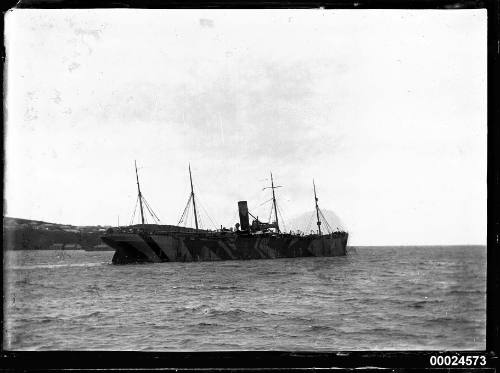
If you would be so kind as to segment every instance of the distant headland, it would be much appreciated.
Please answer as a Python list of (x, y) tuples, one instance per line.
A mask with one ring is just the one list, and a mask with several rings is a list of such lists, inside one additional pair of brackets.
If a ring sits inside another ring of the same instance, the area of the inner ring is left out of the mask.
[(64, 224), (51, 223), (43, 221), (6, 217), (3, 218), (3, 246), (4, 250), (90, 250), (102, 250), (111, 249), (102, 243), (100, 238), (109, 226), (76, 226)]

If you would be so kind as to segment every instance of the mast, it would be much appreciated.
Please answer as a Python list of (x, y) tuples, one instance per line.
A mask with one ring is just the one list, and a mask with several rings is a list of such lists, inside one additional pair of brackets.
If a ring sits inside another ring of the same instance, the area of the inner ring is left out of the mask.
[(278, 221), (277, 205), (276, 204), (275, 192), (274, 189), (275, 189), (273, 181), (272, 172), (270, 172), (271, 176), (271, 182), (272, 196), (275, 213), (275, 218), (278, 234), (280, 231)]
[(317, 219), (318, 233), (321, 237), (322, 234), (321, 229), (321, 223), (319, 215), (318, 198), (317, 198), (315, 186), (314, 179), (313, 180), (313, 185), (314, 191), (315, 203)]
[(135, 162), (134, 160), (135, 164), (136, 178), (137, 182), (138, 192), (138, 196), (140, 205), (141, 219), (143, 226), (144, 224), (144, 216), (143, 211), (142, 196), (141, 192), (140, 187), (138, 176), (136, 160)]
[(191, 186), (191, 196), (193, 204), (194, 211), (195, 225), (196, 229), (198, 229), (198, 224), (196, 207), (194, 194), (193, 187), (192, 177), (191, 173), (190, 164), (189, 165), (190, 184)]

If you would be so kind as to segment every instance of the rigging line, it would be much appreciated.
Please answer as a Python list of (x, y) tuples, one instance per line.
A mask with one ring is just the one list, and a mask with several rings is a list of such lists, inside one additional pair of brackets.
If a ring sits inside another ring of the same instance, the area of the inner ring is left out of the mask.
[(321, 220), (323, 224), (322, 234), (326, 234), (325, 233), (329, 234), (331, 233), (331, 229), (326, 222), (327, 221)]
[[(200, 195), (204, 195), (203, 189), (200, 189), (199, 185), (197, 185), (197, 191), (196, 195), (197, 203), (201, 206), (205, 213), (208, 218), (214, 226), (216, 228), (217, 228), (217, 224), (208, 212), (209, 208), (209, 206), (204, 207), (206, 206), (202, 203), (200, 196)], [(198, 214), (199, 217), (202, 214)]]
[(312, 220), (314, 216), (315, 213), (314, 210), (310, 217), (308, 222), (305, 228), (305, 231), (303, 232), (308, 232), (310, 228), (312, 221)]
[(146, 207), (151, 215), (152, 218), (154, 223), (159, 224), (157, 223), (161, 223), (160, 222), (159, 218), (155, 217), (154, 213), (147, 205)]
[(188, 206), (186, 213), (185, 220), (183, 221), (184, 225), (184, 227), (187, 227), (188, 224), (190, 224), (189, 221), (191, 206), (189, 203)]
[(149, 213), (153, 219), (154, 221), (155, 219), (155, 217), (150, 208), (146, 200), (143, 197), (144, 206), (145, 204), (146, 209)]
[(284, 215), (285, 215), (279, 206), (278, 209), (280, 213), (282, 222), (283, 222), (284, 227), (284, 231), (286, 231), (285, 227), (286, 228), (291, 228), (288, 225), (287, 221), (284, 219)]
[(325, 217), (325, 223), (327, 227), (327, 228), (330, 232), (330, 234), (333, 230), (332, 228), (326, 219)]
[(136, 201), (132, 217), (130, 223), (130, 225), (133, 225), (136, 211), (138, 202), (138, 200), (139, 196), (138, 198), (137, 196)]
[(192, 196), (191, 194), (190, 194), (186, 205), (184, 210), (179, 221), (177, 225), (178, 225), (183, 222), (183, 220), (185, 217), (187, 211), (190, 204), (190, 203)]
[(203, 204), (199, 196), (200, 193), (198, 193), (198, 202), (206, 216), (210, 221), (215, 228), (217, 228), (217, 226), (214, 221), (208, 212), (208, 209), (206, 208), (204, 202)]
[(200, 207), (200, 201), (199, 197), (195, 198), (197, 199), (198, 207), (196, 211), (197, 215), (198, 227), (198, 229), (203, 229), (203, 224), (201, 212)]
[(281, 220), (281, 224), (283, 225), (283, 232), (286, 232), (286, 224), (284, 218), (283, 220), (283, 215), (280, 207), (278, 206), (277, 205), (278, 212), (280, 216)]
[[(193, 220), (192, 227), (193, 227), (197, 229), (201, 229), (200, 226), (200, 216), (198, 210), (196, 210), (196, 219), (194, 218), (195, 214), (194, 213), (194, 208), (192, 211), (192, 222)], [(196, 220), (198, 223), (198, 228), (196, 225)]]
[(187, 224), (191, 226), (191, 227), (195, 227), (195, 216), (194, 218), (195, 213), (192, 201), (190, 207), (188, 210), (188, 217)]
[(182, 216), (180, 221), (179, 224), (183, 223), (185, 226), (185, 224), (187, 217), (188, 210), (189, 206), (189, 204), (187, 204)]
[(257, 199), (260, 199), (262, 195), (262, 190), (260, 188), (254, 193), (250, 197), (249, 196), (247, 200), (251, 202)]
[(188, 223), (189, 213), (191, 206), (191, 202), (192, 196), (191, 193), (187, 203), (184, 213), (183, 217), (184, 227)]
[[(201, 218), (201, 214), (198, 214), (198, 228), (199, 226), (202, 230), (203, 228), (203, 219)], [(200, 200), (198, 197), (198, 202), (200, 202)]]
[(159, 217), (156, 214), (145, 198), (143, 196), (143, 199), (148, 210), (154, 219), (158, 222), (160, 221)]
[[(151, 213), (147, 205), (147, 203), (145, 199), (143, 197), (143, 203), (146, 208), (146, 210), (150, 212), (150, 215)], [(144, 217), (146, 224), (149, 224), (148, 219), (148, 215), (146, 214), (144, 214)], [(153, 221), (154, 221), (154, 217), (152, 216), (150, 217), (153, 217)]]
[(188, 216), (186, 220), (186, 226), (190, 226), (193, 227), (195, 226), (194, 209), (192, 206), (192, 202), (188, 210)]
[(321, 210), (319, 210), (320, 214), (323, 219), (326, 226), (330, 234), (332, 231), (331, 226), (329, 224), (326, 218)]
[(157, 220), (159, 220), (158, 216), (155, 213), (150, 205), (144, 197), (143, 196), (143, 201), (145, 204), (149, 212), (152, 216), (154, 218)]
[(321, 210), (319, 210), (320, 212), (321, 217), (323, 218), (324, 222), (328, 229), (330, 229), (330, 231), (332, 230), (331, 227), (328, 222), (326, 218)]
[(212, 218), (209, 214), (203, 203), (201, 201), (199, 197), (198, 200), (198, 201), (202, 209), (202, 210), (205, 214), (208, 219), (215, 228), (216, 230), (217, 228), (217, 226)]
[(202, 203), (202, 207), (205, 211), (210, 220), (214, 226), (214, 227), (216, 230), (219, 225), (217, 219), (212, 217), (209, 213), (208, 211), (208, 207), (205, 207), (204, 203), (203, 205)]
[(257, 206), (259, 207), (263, 205), (272, 201), (272, 198), (270, 198), (270, 199), (264, 202)]
[(272, 214), (274, 207), (272, 204), (270, 211), (268, 221), (270, 223), (272, 222), (271, 219)]
[(280, 203), (279, 204), (277, 202), (277, 208), (280, 213), (281, 219), (282, 219), (284, 224), (285, 224), (285, 222), (282, 215), (283, 213), (281, 209), (284, 204), (285, 203), (281, 203), (284, 200), (281, 198), (276, 198), (276, 201)]
[[(261, 216), (263, 219), (266, 215), (266, 210), (264, 210), (260, 208), (258, 206), (254, 209), (252, 210), (252, 214), (255, 216)], [(233, 210), (237, 221), (239, 221), (240, 217), (239, 214), (239, 207), (237, 207)], [(250, 211), (250, 208), (247, 209)]]
[(135, 216), (135, 212), (137, 201), (136, 199), (136, 203), (133, 211), (133, 214), (131, 214), (130, 224), (128, 225), (133, 225), (133, 221)]
[(326, 219), (320, 209), (319, 211), (320, 221), (323, 225), (325, 230), (329, 233), (330, 233), (329, 230), (330, 232), (328, 221), (327, 223)]

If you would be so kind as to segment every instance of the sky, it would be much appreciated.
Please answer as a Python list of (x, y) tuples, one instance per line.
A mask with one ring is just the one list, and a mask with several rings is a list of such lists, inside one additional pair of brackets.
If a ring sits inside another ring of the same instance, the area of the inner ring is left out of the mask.
[(268, 216), (269, 183), (270, 171), (280, 188), (276, 190), (279, 206), (286, 221), (314, 210), (312, 179), (316, 183), (320, 207), (336, 214), (349, 234), (352, 245), (486, 244), (486, 137), (486, 10), (116, 10), (39, 10), (15, 9), (5, 14), (6, 55), (6, 112), (4, 212), (7, 216), (79, 225), (122, 225), (130, 223), (136, 200), (134, 160), (138, 162), (142, 193), (164, 224), (177, 224), (189, 197), (189, 162), (198, 202), (217, 225), (232, 226), (237, 222), (237, 200), (247, 200), (251, 213)]

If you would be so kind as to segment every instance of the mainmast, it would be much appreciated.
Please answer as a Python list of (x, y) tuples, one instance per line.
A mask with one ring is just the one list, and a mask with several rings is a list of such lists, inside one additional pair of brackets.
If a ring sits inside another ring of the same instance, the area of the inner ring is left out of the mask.
[(190, 164), (189, 165), (190, 184), (191, 186), (191, 196), (193, 204), (194, 211), (195, 225), (196, 229), (198, 229), (198, 224), (196, 207), (194, 194), (193, 187), (192, 177), (191, 173)]
[(315, 203), (317, 219), (318, 233), (321, 237), (322, 234), (321, 229), (321, 223), (319, 215), (318, 198), (317, 198), (315, 186), (314, 179), (313, 180), (313, 185), (314, 191)]
[(271, 176), (271, 182), (272, 196), (275, 213), (276, 229), (277, 227), (278, 234), (280, 231), (278, 221), (277, 205), (276, 204), (275, 192), (274, 189), (275, 189), (273, 181), (272, 172), (270, 172)]
[(138, 176), (136, 160), (135, 162), (136, 180), (137, 180), (138, 196), (140, 205), (141, 219), (143, 226), (144, 224), (144, 216), (143, 211), (142, 196), (141, 192), (140, 187)]

